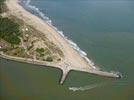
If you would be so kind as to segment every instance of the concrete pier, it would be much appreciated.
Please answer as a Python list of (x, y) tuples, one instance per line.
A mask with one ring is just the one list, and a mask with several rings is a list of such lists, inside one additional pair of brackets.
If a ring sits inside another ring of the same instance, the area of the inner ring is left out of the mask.
[(67, 77), (70, 71), (62, 71), (62, 75), (60, 80), (60, 84), (63, 84)]
[(107, 72), (99, 70), (96, 70), (92, 69), (94, 70), (89, 70), (85, 71), (85, 72), (96, 75), (105, 77), (114, 78), (120, 79), (122, 77), (121, 74), (114, 72), (116, 73), (111, 72)]
[(117, 73), (107, 72), (91, 68), (86, 67), (88, 68), (81, 68), (73, 67), (70, 63), (64, 62), (62, 64), (58, 65), (47, 63), (43, 63), (45, 62), (29, 59), (24, 58), (9, 56), (2, 53), (0, 53), (0, 58), (2, 58), (16, 61), (28, 63), (32, 64), (41, 65), (48, 66), (61, 69), (62, 71), (62, 75), (59, 83), (62, 84), (63, 84), (66, 79), (68, 75), (71, 70), (74, 71), (78, 71), (85, 72), (87, 73), (96, 75), (106, 77), (120, 79), (122, 77), (121, 74)]
[[(84, 56), (86, 54), (82, 55), (78, 52), (80, 51), (75, 49), (70, 45), (70, 41), (67, 41), (67, 39), (62, 37), (56, 29), (52, 27), (53, 26), (49, 24), (43, 20), (38, 17), (27, 11), (21, 6), (19, 5), (18, 0), (4, 0), (6, 1), (5, 4), (7, 8), (8, 11), (7, 14), (9, 18), (13, 16), (14, 19), (21, 21), (25, 23), (25, 25), (27, 25), (33, 28), (40, 33), (38, 37), (34, 36), (37, 38), (43, 40), (46, 38), (48, 39), (46, 46), (50, 49), (49, 46), (47, 46), (47, 44), (52, 43), (55, 45), (53, 49), (58, 49), (62, 51), (63, 55), (61, 61), (57, 62), (48, 62), (31, 58), (27, 58), (11, 56), (0, 52), (0, 57), (7, 59), (14, 60), (16, 61), (29, 63), (33, 64), (42, 65), (45, 67), (47, 66), (61, 69), (63, 72), (60, 82), (60, 84), (63, 84), (68, 74), (71, 70), (85, 72), (92, 74), (98, 75), (101, 76), (116, 78), (121, 78), (121, 76), (115, 73), (116, 74), (108, 72), (104, 72), (95, 68), (95, 66), (91, 63), (90, 63), (91, 61)], [(35, 31), (35, 33), (33, 35), (37, 33)], [(25, 49), (24, 45), (23, 46)], [(61, 55), (60, 53), (59, 55)], [(21, 23), (20, 24), (21, 26)]]
[[(106, 72), (105, 71), (90, 69), (92, 70), (84, 70), (86, 71), (82, 70), (82, 72), (83, 72), (96, 75), (104, 77), (112, 78), (119, 79), (123, 76), (122, 75), (118, 73)], [(66, 79), (68, 75), (71, 70), (62, 70), (62, 75), (60, 80), (60, 84), (63, 84)], [(78, 70), (74, 70), (72, 71), (76, 71)]]

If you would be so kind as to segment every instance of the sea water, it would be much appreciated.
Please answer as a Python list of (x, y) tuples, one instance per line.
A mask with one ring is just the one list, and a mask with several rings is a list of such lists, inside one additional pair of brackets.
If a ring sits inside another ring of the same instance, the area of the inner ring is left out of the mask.
[(65, 37), (69, 40), (71, 40), (72, 46), (79, 48), (80, 51), (83, 51), (83, 55), (91, 59), (94, 64), (103, 70), (110, 71), (118, 71), (123, 74), (123, 78), (119, 80), (110, 79), (92, 75), (80, 72), (70, 72), (70, 73), (64, 85), (62, 86), (58, 84), (61, 73), (58, 69), (55, 69), (47, 67), (21, 63), (0, 59), (1, 76), (0, 87), (0, 93), (3, 99), (18, 99), (47, 100), (102, 100), (134, 100), (134, 80), (133, 76), (134, 66), (134, 1), (130, 0), (23, 0), (23, 2), (27, 2), (28, 7), (30, 3), (32, 9), (26, 8), (36, 15), (40, 17), (46, 21), (51, 25), (58, 31), (60, 30), (60, 34)]

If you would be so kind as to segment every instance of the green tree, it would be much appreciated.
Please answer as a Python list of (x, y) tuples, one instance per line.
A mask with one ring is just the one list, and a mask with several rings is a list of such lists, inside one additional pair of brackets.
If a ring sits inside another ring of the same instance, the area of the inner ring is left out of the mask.
[(1, 14), (4, 6), (4, 1), (6, 0), (0, 0), (0, 12)]
[(10, 19), (8, 18), (4, 18), (0, 17), (0, 38), (1, 38), (10, 43), (13, 45), (16, 44), (16, 45), (20, 43), (19, 35), (20, 37), (19, 25)]

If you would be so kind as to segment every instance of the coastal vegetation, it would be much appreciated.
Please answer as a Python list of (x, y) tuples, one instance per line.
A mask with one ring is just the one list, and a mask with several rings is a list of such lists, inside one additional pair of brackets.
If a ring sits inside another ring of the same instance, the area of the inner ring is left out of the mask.
[(0, 0), (0, 13), (2, 13), (4, 9), (4, 1), (6, 0)]
[(39, 31), (37, 30), (33, 27), (29, 25), (28, 25), (22, 20), (15, 16), (14, 16), (5, 10), (6, 8), (9, 12), (10, 8), (9, 10), (4, 3), (5, 0), (0, 0), (0, 55), (3, 54), (8, 55), (14, 57), (19, 57), (27, 59), (27, 58), (36, 60), (41, 61), (52, 62), (56, 62), (61, 61), (61, 60), (63, 56), (63, 52), (52, 42), (44, 35)]
[[(60, 49), (59, 49), (51, 42), (44, 36), (37, 36), (41, 33), (40, 32), (31, 27), (24, 24), (22, 20), (16, 19), (16, 18), (11, 16), (9, 17), (2, 17), (1, 15), (0, 20), (0, 51), (3, 51), (4, 54), (17, 57), (29, 58), (37, 60), (50, 62), (57, 61), (61, 61), (61, 58), (63, 55)], [(40, 38), (43, 37), (45, 38)], [(40, 45), (41, 44), (43, 45)]]
[(48, 57), (47, 56), (46, 61), (51, 62), (53, 61), (53, 58), (52, 57)]
[(37, 56), (39, 58), (44, 60), (45, 61), (52, 62), (53, 61), (53, 57), (51, 55), (50, 51), (46, 49), (42, 48), (37, 48), (36, 51), (38, 56), (39, 54), (39, 57)]
[[(4, 17), (0, 16), (0, 47), (0, 52), (2, 51), (4, 54), (17, 57), (29, 58), (33, 59), (33, 58), (37, 60), (50, 62), (57, 61), (61, 61), (61, 56), (62, 58), (63, 54), (60, 49), (55, 46), (52, 42), (49, 42), (49, 41), (46, 37), (42, 36), (45, 38), (40, 38), (40, 36), (36, 36), (36, 34), (40, 34), (40, 32), (39, 32), (33, 28), (26, 25), (23, 25), (22, 20), (20, 24), (19, 22), (21, 21), (18, 19), (17, 19), (10, 17)], [(43, 45), (40, 45), (41, 44)]]
[(18, 45), (20, 42), (19, 35), (20, 37), (19, 24), (15, 23), (15, 22), (8, 18), (4, 18), (0, 17), (0, 38), (4, 39), (4, 40), (13, 45)]
[(44, 54), (44, 48), (37, 48), (36, 51), (41, 55), (43, 52)]

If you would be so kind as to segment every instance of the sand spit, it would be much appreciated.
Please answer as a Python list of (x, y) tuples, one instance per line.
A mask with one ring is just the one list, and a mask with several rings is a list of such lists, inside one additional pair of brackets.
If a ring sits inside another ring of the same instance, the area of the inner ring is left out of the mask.
[(64, 54), (64, 58), (58, 63), (50, 63), (39, 61), (37, 61), (30, 59), (21, 58), (17, 57), (13, 57), (6, 55), (5, 55), (1, 53), (0, 56), (0, 57), (17, 61), (24, 62), (41, 65), (45, 65), (54, 67), (59, 68), (63, 71), (63, 74), (61, 78), (60, 84), (64, 84), (63, 83), (66, 78), (66, 77), (70, 70), (78, 71), (82, 71), (85, 72), (102, 76), (110, 77), (115, 78), (120, 78), (120, 75), (116, 73), (112, 73), (100, 71), (99, 69), (95, 69), (93, 65), (92, 64), (90, 65), (75, 49), (71, 47), (67, 40), (63, 37), (52, 27), (46, 22), (38, 17), (25, 10), (23, 7), (18, 4), (18, 0), (6, 0), (6, 4), (8, 9), (9, 9), (8, 14), (17, 17), (19, 19), (23, 20), (26, 24), (30, 25), (35, 28), (35, 29), (39, 31), (50, 39), (57, 47), (61, 49)]

